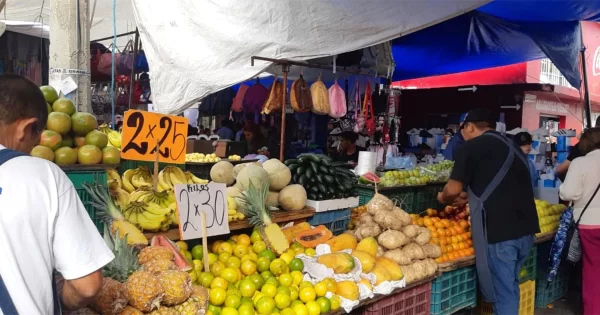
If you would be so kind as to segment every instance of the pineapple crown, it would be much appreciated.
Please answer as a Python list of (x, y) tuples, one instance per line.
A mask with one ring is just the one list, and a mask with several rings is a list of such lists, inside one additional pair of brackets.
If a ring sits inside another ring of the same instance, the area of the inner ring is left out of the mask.
[(91, 197), (91, 201), (88, 202), (95, 208), (97, 217), (101, 220), (108, 223), (112, 222), (114, 220), (124, 220), (123, 215), (119, 207), (115, 204), (106, 187), (100, 184), (94, 183), (87, 183), (87, 182), (82, 184), (86, 191)]
[[(136, 251), (135, 249), (127, 244), (127, 239), (128, 235), (126, 235), (122, 238), (118, 237), (114, 238), (106, 226), (104, 228), (104, 240), (115, 256), (115, 259), (106, 265), (102, 270), (105, 277), (111, 278), (120, 282), (124, 283), (131, 274), (140, 269)], [(115, 235), (120, 235), (118, 228)]]
[(242, 195), (239, 199), (246, 209), (249, 219), (249, 223), (260, 228), (272, 223), (271, 218), (271, 211), (265, 204), (266, 199), (269, 191), (269, 183), (264, 183), (259, 187), (254, 186), (253, 182), (249, 181), (248, 189), (242, 193)]

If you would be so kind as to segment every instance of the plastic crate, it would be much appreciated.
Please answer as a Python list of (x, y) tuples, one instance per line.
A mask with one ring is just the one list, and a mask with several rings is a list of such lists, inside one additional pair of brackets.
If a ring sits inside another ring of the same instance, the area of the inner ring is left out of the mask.
[(556, 275), (551, 282), (547, 282), (547, 275), (548, 261), (551, 242), (546, 242), (537, 245), (538, 249), (537, 265), (536, 288), (535, 307), (545, 307), (549, 304), (566, 296), (568, 291), (569, 277), (569, 269), (565, 267), (560, 267)]
[(530, 280), (536, 280), (537, 268), (537, 246), (533, 245), (527, 257), (524, 262), (519, 275), (519, 283), (523, 283)]
[(327, 227), (334, 235), (339, 235), (346, 231), (349, 222), (350, 222), (351, 211), (349, 208), (339, 210), (315, 213), (314, 216), (307, 220), (308, 223), (313, 226), (323, 225)]
[(430, 306), (431, 290), (432, 286), (431, 282), (427, 282), (427, 283), (405, 290), (388, 297), (382, 299), (364, 308), (362, 315), (430, 315)]
[(437, 198), (437, 194), (443, 190), (444, 184), (434, 184), (421, 187), (416, 187), (413, 199), (413, 204), (411, 213), (419, 213), (424, 211), (429, 208), (435, 209), (438, 204)]
[(452, 314), (459, 310), (475, 306), (477, 301), (477, 282), (475, 266), (470, 266), (444, 273), (433, 281), (432, 286), (431, 307), (430, 311), (432, 315), (447, 315)]
[[(415, 207), (415, 196), (416, 188), (414, 187), (407, 186), (403, 187), (383, 187), (378, 189), (378, 192), (383, 195), (394, 201), (396, 205), (404, 210), (409, 213), (417, 213), (421, 212), (426, 209), (420, 209), (417, 207)], [(359, 205), (364, 205), (368, 203), (372, 198), (375, 194), (374, 187), (357, 186), (356, 188), (359, 198)]]
[(95, 212), (95, 208), (90, 204), (91, 198), (87, 191), (83, 187), (83, 183), (98, 183), (107, 186), (107, 177), (105, 169), (96, 169), (94, 170), (69, 170), (65, 172), (73, 184), (76, 190), (90, 217), (98, 229), (102, 234), (104, 226), (102, 221), (98, 219)]
[(359, 199), (359, 205), (365, 205), (371, 200), (374, 195), (374, 188), (370, 188), (358, 186), (356, 186), (355, 189), (358, 195)]
[[(534, 315), (535, 304), (536, 282), (531, 280), (524, 282), (519, 285), (520, 293), (519, 311), (518, 315)], [(477, 314), (484, 315), (493, 315), (493, 308), (492, 304), (488, 303), (484, 303), (480, 300), (481, 304), (478, 308)]]

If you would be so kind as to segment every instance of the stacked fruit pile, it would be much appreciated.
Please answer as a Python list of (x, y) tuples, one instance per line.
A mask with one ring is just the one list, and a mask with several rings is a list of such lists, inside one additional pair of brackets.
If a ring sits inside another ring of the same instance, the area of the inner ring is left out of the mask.
[(214, 153), (210, 154), (196, 153), (189, 153), (187, 154), (186, 155), (186, 162), (205, 163), (215, 163), (221, 161), (221, 158), (217, 157)]
[(413, 224), (429, 229), (431, 236), (429, 243), (437, 245), (441, 248), (442, 254), (435, 262), (442, 263), (450, 262), (465, 257), (470, 257), (474, 255), (474, 251), (472, 244), (469, 220), (469, 213), (468, 206), (454, 207), (448, 206), (442, 211), (438, 212), (432, 209), (426, 210), (426, 215), (422, 217), (416, 214), (411, 214)]
[(228, 158), (229, 160), (234, 161), (240, 161), (242, 159), (241, 156), (237, 155), (230, 155)]
[[(429, 183), (434, 183), (447, 182), (452, 168), (454, 164), (452, 161), (446, 161), (444, 160), (437, 164), (430, 164), (422, 167), (420, 166), (412, 170), (398, 170), (385, 172), (383, 177), (381, 177), (381, 185), (385, 187), (398, 186), (410, 186), (425, 185)], [(370, 180), (365, 178), (360, 181), (363, 184), (371, 184)]]
[[(353, 231), (347, 231), (360, 240), (369, 239), (377, 245), (376, 257), (389, 259), (399, 265), (407, 283), (411, 283), (432, 275), (437, 271), (437, 265), (434, 260), (439, 258), (443, 254), (439, 246), (430, 243), (431, 237), (431, 230), (415, 225), (410, 215), (398, 207), (388, 198), (380, 194), (376, 193), (366, 206), (367, 212), (362, 214)], [(387, 276), (383, 275), (377, 275), (378, 280), (383, 279), (390, 280), (391, 274)]]
[(41, 89), (48, 104), (48, 118), (46, 126), (46, 130), (42, 131), (39, 145), (32, 149), (31, 155), (54, 162), (58, 165), (90, 164), (120, 164), (120, 145), (121, 139), (120, 134), (116, 136), (117, 132), (102, 131), (96, 130), (98, 123), (96, 119), (92, 114), (76, 111), (76, 107), (70, 99), (58, 97), (58, 93), (51, 86), (42, 86)]
[(308, 194), (308, 199), (313, 200), (324, 200), (346, 198), (356, 195), (355, 187), (356, 180), (356, 176), (347, 168), (347, 164), (343, 162), (334, 162), (327, 156), (315, 154), (302, 154), (296, 159), (292, 159), (285, 161), (285, 165), (287, 165), (292, 173), (292, 182), (300, 185), (304, 187)]
[(562, 204), (550, 204), (544, 200), (537, 200), (536, 198), (535, 203), (539, 221), (540, 229), (541, 230), (540, 234), (544, 233), (553, 232), (557, 230), (560, 222), (560, 218), (562, 214), (566, 208), (566, 206)]

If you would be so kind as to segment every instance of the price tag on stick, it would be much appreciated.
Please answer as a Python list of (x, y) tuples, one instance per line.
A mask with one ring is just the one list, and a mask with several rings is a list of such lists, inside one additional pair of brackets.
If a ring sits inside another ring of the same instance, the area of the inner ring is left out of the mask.
[(185, 240), (203, 238), (202, 213), (205, 213), (206, 237), (210, 236), (230, 234), (227, 210), (226, 184), (210, 182), (209, 184), (189, 184), (185, 185), (181, 184), (175, 185), (175, 194), (179, 218), (180, 239)]
[(160, 162), (181, 164), (185, 164), (185, 157), (187, 140), (188, 122), (187, 118), (178, 116), (166, 115), (144, 111), (132, 110), (126, 111), (123, 124), (121, 157), (125, 159), (147, 161), (155, 161), (157, 148)]

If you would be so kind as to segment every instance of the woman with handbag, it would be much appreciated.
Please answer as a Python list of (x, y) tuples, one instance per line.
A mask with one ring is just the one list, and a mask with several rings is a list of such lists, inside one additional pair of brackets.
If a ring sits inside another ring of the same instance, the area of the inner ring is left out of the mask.
[(569, 170), (564, 182), (560, 187), (560, 199), (573, 201), (575, 227), (579, 234), (581, 242), (583, 273), (582, 293), (584, 308), (584, 314), (600, 314), (600, 301), (597, 297), (600, 293), (600, 281), (596, 280), (600, 277), (600, 196), (596, 196), (600, 187), (600, 127), (587, 129), (582, 135), (578, 146), (581, 152), (582, 156), (575, 159), (570, 163)]

